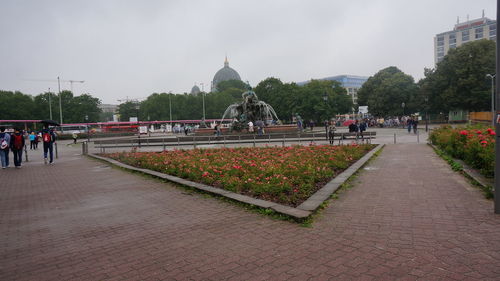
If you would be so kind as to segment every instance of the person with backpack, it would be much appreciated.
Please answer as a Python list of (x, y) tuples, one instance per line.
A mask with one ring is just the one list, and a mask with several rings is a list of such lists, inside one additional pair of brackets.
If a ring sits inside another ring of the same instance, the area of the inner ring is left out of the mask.
[(44, 125), (44, 129), (42, 131), (42, 138), (44, 154), (44, 163), (47, 164), (48, 160), (48, 152), (49, 154), (50, 160), (49, 164), (53, 164), (53, 142), (54, 144), (56, 138), (54, 133), (53, 132), (53, 131), (48, 128), (48, 125)]
[(0, 128), (0, 160), (2, 168), (3, 169), (7, 168), (9, 164), (9, 152), (10, 140), (11, 138), (9, 133), (5, 132), (5, 128), (1, 127), (3, 128)]
[(23, 134), (17, 129), (16, 128), (14, 134), (11, 135), (10, 147), (13, 153), (14, 157), (14, 164), (17, 169), (21, 168), (22, 159), (22, 155), (25, 143), (25, 139)]

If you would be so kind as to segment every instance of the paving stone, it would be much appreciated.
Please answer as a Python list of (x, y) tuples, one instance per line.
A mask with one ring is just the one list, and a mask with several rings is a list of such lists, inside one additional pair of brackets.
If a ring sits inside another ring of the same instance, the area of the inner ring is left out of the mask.
[(31, 160), (20, 169), (9, 168), (0, 172), (0, 280), (259, 280), (395, 280), (498, 280), (500, 264), (500, 216), (493, 214), (493, 202), (486, 199), (460, 175), (456, 173), (427, 146), (422, 144), (386, 145), (381, 154), (354, 180), (352, 188), (344, 191), (315, 217), (312, 227), (302, 227), (295, 223), (275, 220), (212, 197), (207, 198), (201, 194), (189, 192), (175, 185), (145, 178), (78, 155), (79, 148), (59, 146), (60, 157), (52, 166), (44, 165), (41, 153), (29, 155)]

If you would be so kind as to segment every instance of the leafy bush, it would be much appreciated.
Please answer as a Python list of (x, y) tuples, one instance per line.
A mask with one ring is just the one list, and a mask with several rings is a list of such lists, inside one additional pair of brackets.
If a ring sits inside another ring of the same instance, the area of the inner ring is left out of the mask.
[(463, 160), (472, 167), (478, 169), (481, 173), (487, 177), (494, 177), (494, 161), (495, 155), (494, 151), (495, 147), (495, 131), (490, 128), (479, 126), (460, 127), (454, 128), (450, 126), (443, 126), (432, 131), (430, 135), (430, 139), (433, 144), (437, 146), (448, 154), (456, 158)]

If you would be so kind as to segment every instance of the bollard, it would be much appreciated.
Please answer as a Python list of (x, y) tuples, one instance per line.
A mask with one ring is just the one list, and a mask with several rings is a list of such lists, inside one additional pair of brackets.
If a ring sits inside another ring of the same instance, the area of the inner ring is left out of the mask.
[(55, 145), (55, 149), (56, 159), (58, 159), (58, 147), (56, 142), (53, 144)]
[(253, 138), (253, 147), (256, 147), (256, 138), (254, 133)]
[(396, 144), (396, 133), (394, 133), (394, 144)]
[(82, 155), (86, 155), (85, 150), (85, 148), (86, 142), (82, 142)]

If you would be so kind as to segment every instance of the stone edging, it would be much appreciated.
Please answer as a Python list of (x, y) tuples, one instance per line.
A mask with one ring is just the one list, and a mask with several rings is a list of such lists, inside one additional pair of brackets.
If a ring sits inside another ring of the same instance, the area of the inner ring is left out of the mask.
[(272, 202), (254, 198), (203, 184), (194, 182), (177, 177), (151, 170), (131, 166), (109, 158), (88, 153), (88, 156), (97, 159), (105, 161), (122, 168), (139, 172), (163, 179), (200, 190), (232, 199), (244, 203), (257, 206), (262, 208), (271, 209), (279, 213), (298, 219), (304, 219), (311, 215), (324, 201), (328, 200), (333, 193), (350, 177), (359, 169), (378, 151), (384, 146), (380, 144), (365, 155), (343, 172), (329, 182), (304, 202), (296, 208), (291, 207)]
[[(494, 183), (492, 180), (485, 177), (476, 170), (468, 166), (464, 161), (460, 160), (448, 155), (451, 158), (456, 162), (462, 165), (463, 169), (462, 169), (464, 173), (466, 173), (469, 177), (473, 179), (478, 183), (484, 188), (492, 188), (494, 187)], [(442, 151), (440, 148), (430, 143), (428, 143), (434, 150), (438, 150)]]

